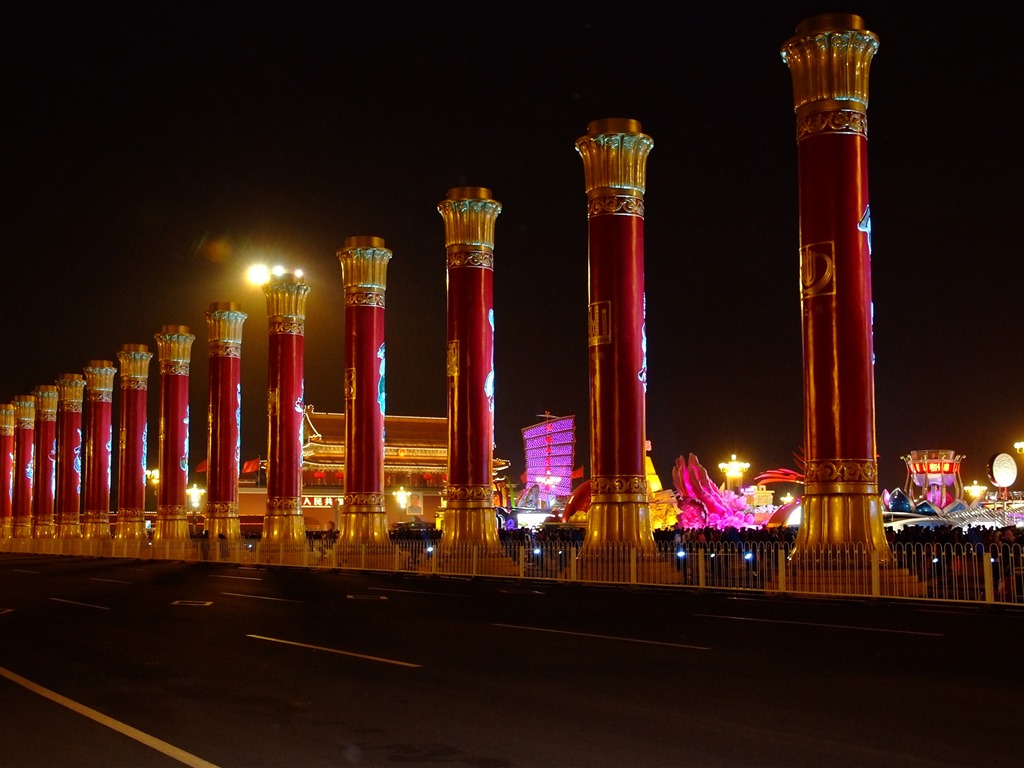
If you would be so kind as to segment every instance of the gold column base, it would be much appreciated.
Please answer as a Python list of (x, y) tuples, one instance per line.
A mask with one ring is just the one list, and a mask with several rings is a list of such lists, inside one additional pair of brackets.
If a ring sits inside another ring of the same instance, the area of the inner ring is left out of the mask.
[(387, 516), (383, 509), (376, 509), (364, 511), (347, 511), (343, 505), (340, 514), (337, 543), (350, 544), (390, 544), (390, 539), (387, 524)]
[(304, 519), (299, 499), (271, 498), (268, 500), (263, 525), (262, 544), (285, 545), (306, 545), (306, 535)]
[(13, 517), (12, 526), (12, 538), (32, 538), (32, 521), (31, 517), (23, 516)]
[(114, 538), (120, 540), (148, 540), (148, 535), (145, 528), (145, 522), (144, 509), (123, 509), (118, 511), (118, 517), (115, 525)]
[(184, 505), (170, 505), (162, 507), (158, 506), (157, 513), (153, 528), (153, 542), (168, 541), (181, 541), (190, 539), (189, 522)]
[(33, 526), (32, 538), (43, 539), (55, 538), (55, 525), (52, 517), (45, 519), (37, 519)]
[(657, 551), (650, 520), (650, 509), (647, 501), (641, 497), (626, 498), (614, 496), (610, 499), (595, 495), (587, 514), (587, 528), (583, 544), (580, 551), (580, 558), (585, 557), (590, 549), (598, 549), (610, 544), (632, 546), (645, 554), (653, 554)]
[(57, 538), (80, 538), (82, 535), (80, 521), (77, 517), (72, 521), (59, 520), (57, 521), (55, 534)]
[(500, 550), (497, 519), (492, 505), (484, 507), (462, 506), (467, 502), (450, 501), (442, 522), (442, 545), (447, 547), (465, 544), (483, 545), (487, 549)]
[(0, 524), (0, 539), (9, 539), (13, 537), (13, 524), (11, 518), (5, 518)]
[(877, 492), (855, 493), (805, 493), (802, 498), (802, 514), (795, 545), (793, 557), (811, 557), (816, 549), (840, 544), (862, 546), (866, 552), (878, 552), (880, 564), (892, 563), (893, 555), (885, 535), (883, 520), (883, 507), (881, 497)]
[(237, 502), (208, 502), (205, 528), (211, 541), (223, 538), (233, 542), (241, 539), (240, 525)]
[(107, 539), (111, 538), (111, 534), (109, 518), (109, 514), (106, 510), (93, 511), (87, 510), (83, 512), (81, 526), (82, 537), (89, 539)]

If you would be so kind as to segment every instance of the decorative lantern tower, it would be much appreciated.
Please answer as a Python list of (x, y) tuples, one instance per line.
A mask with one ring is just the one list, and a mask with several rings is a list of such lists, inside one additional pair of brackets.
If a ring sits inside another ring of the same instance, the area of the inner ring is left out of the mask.
[(644, 290), (644, 195), (646, 187), (646, 161), (654, 143), (636, 120), (612, 118), (590, 122), (587, 134), (575, 142), (584, 165), (588, 207), (589, 293), (588, 317), (591, 451), (591, 499), (583, 551), (609, 543), (629, 545), (649, 554), (655, 551), (648, 500), (645, 459), (646, 348)]
[(442, 524), (444, 544), (472, 543), (498, 549), (499, 541), (493, 498), (494, 341), (493, 281), (495, 222), (502, 208), (487, 188), (461, 187), (449, 190), (447, 198), (437, 205), (444, 220), (448, 283), (447, 298), (447, 359), (449, 444), (448, 457), (447, 507)]
[(83, 424), (83, 401), (86, 384), (82, 374), (63, 374), (56, 383), (59, 393), (57, 420), (56, 534), (58, 538), (77, 538), (81, 536), (82, 470)]
[(827, 14), (806, 18), (780, 51), (792, 74), (799, 173), (800, 268), (803, 348), (805, 477), (802, 519), (796, 542), (798, 551), (820, 545), (853, 543), (879, 553), (882, 563), (892, 559), (884, 532), (876, 453), (871, 291), (871, 217), (868, 197), (867, 118), (869, 68), (880, 42), (857, 15)]
[(348, 543), (389, 543), (384, 500), (385, 334), (385, 306), (386, 272), (392, 253), (378, 236), (348, 237), (337, 255), (341, 264), (345, 295), (345, 492), (338, 540)]
[(164, 325), (160, 333), (155, 335), (160, 369), (160, 381), (159, 484), (157, 488), (157, 514), (154, 527), (153, 542), (184, 542), (190, 538), (186, 503), (189, 451), (189, 413), (188, 394), (191, 348), (195, 338), (186, 325)]
[(35, 416), (35, 457), (33, 473), (33, 538), (53, 538), (55, 534), (55, 492), (56, 470), (56, 423), (59, 395), (57, 387), (53, 385), (39, 385), (33, 392), (36, 401)]
[(13, 403), (0, 404), (0, 539), (10, 539), (13, 534), (13, 484), (14, 472), (16, 412)]
[(119, 352), (121, 401), (119, 426), (118, 485), (118, 515), (114, 533), (115, 539), (148, 540), (145, 522), (145, 489), (147, 461), (148, 421), (147, 415), (148, 401), (148, 378), (149, 366), (152, 355), (145, 344), (125, 344)]
[(112, 456), (112, 409), (114, 377), (117, 371), (112, 361), (94, 359), (84, 368), (86, 408), (85, 460), (83, 478), (82, 538), (104, 540), (111, 538), (110, 521), (111, 464)]
[(12, 537), (17, 538), (31, 538), (32, 534), (34, 447), (36, 397), (30, 395), (14, 397), (15, 421), (15, 449), (14, 456)]
[(268, 324), (268, 418), (267, 504), (262, 537), (263, 544), (303, 546), (305, 542), (305, 527), (301, 504), (302, 428), (304, 414), (304, 349), (305, 307), (310, 288), (297, 274), (287, 272), (273, 277), (262, 286), (267, 302)]
[(241, 537), (238, 507), (238, 484), (240, 464), (241, 416), (241, 345), (243, 324), (247, 317), (238, 304), (227, 302), (216, 302), (211, 304), (207, 313), (209, 365), (209, 401), (207, 467), (207, 504), (206, 527), (211, 539), (223, 538), (230, 542), (237, 541)]

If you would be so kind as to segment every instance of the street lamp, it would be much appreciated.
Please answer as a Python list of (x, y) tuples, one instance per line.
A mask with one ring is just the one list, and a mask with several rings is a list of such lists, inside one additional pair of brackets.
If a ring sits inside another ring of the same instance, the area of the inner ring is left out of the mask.
[(392, 492), (403, 514), (406, 510), (410, 494), (404, 488), (404, 486), (400, 486), (399, 490)]
[(749, 468), (749, 463), (737, 460), (736, 454), (732, 454), (730, 461), (720, 463), (719, 467), (726, 477), (726, 488), (729, 490), (736, 490), (740, 487), (743, 475)]
[(964, 486), (964, 490), (971, 496), (972, 500), (976, 502), (987, 490), (987, 486), (978, 484), (976, 480), (970, 485)]
[(1019, 441), (1014, 443), (1014, 446), (1013, 446), (1017, 453), (1024, 454), (1024, 441)]

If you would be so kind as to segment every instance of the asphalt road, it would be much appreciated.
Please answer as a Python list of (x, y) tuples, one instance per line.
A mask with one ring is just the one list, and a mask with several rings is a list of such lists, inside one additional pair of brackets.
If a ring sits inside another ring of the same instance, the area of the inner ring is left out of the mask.
[(484, 768), (731, 766), (1004, 766), (1024, 761), (1020, 738), (1022, 608), (968, 607), (931, 602), (830, 601), (671, 589), (600, 588), (552, 583), (405, 577), (278, 568), (1, 554), (0, 567), (0, 764), (3, 768), (217, 766), (224, 768), (421, 765)]

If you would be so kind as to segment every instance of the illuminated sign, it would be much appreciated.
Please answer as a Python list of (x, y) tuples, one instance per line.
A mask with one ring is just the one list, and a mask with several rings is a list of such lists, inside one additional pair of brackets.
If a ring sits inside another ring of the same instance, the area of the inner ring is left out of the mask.
[(335, 502), (341, 500), (342, 496), (302, 496), (302, 506), (314, 508), (333, 508)]

